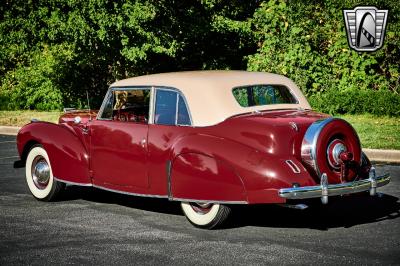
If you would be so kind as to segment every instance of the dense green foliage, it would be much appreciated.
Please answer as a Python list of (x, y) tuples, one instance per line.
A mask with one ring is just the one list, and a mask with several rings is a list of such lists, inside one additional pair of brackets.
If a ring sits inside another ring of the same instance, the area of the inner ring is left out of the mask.
[[(322, 3), (315, 2), (306, 4), (302, 2), (292, 1), (288, 3), (275, 1), (269, 1), (261, 5), (256, 11), (253, 18), (253, 23), (256, 35), (259, 39), (260, 46), (258, 53), (249, 56), (248, 66), (250, 70), (265, 71), (283, 74), (293, 79), (307, 96), (311, 97), (311, 104), (318, 110), (334, 114), (347, 113), (371, 113), (381, 115), (400, 115), (400, 78), (399, 74), (400, 56), (400, 7), (397, 3), (389, 1), (356, 2), (352, 1), (326, 1)], [(389, 8), (389, 21), (384, 45), (382, 49), (372, 53), (361, 53), (350, 49), (347, 43), (346, 33), (344, 28), (343, 15), (339, 10), (348, 9), (361, 4)]]
[[(335, 0), (306, 2), (300, 1), (264, 1), (192, 0), (184, 1), (164, 0), (158, 1), (140, 0), (115, 1), (105, 0), (5, 0), (0, 2), (0, 109), (35, 109), (44, 110), (59, 109), (65, 106), (84, 107), (86, 91), (90, 94), (94, 107), (99, 105), (108, 86), (116, 79), (152, 73), (186, 70), (209, 69), (243, 69), (272, 72), (285, 75), (294, 80), (319, 110), (334, 113), (362, 113), (366, 112), (399, 116), (400, 70), (400, 6), (391, 1), (366, 1), (360, 2)], [(390, 10), (384, 48), (372, 53), (358, 53), (349, 48), (344, 27), (342, 9), (354, 7), (359, 4), (372, 5)]]

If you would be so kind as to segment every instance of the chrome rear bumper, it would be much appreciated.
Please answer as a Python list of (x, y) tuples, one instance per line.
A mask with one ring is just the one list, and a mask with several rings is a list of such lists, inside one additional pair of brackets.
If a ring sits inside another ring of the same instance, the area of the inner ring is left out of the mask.
[(386, 174), (379, 176), (375, 176), (375, 169), (371, 169), (369, 178), (352, 182), (343, 183), (339, 184), (328, 184), (326, 174), (321, 175), (321, 184), (318, 186), (294, 187), (290, 188), (284, 188), (279, 190), (279, 196), (288, 199), (302, 199), (315, 198), (320, 197), (322, 201), (325, 205), (328, 201), (328, 196), (332, 196), (348, 194), (356, 193), (366, 191), (370, 191), (370, 195), (375, 195), (377, 187), (382, 187), (390, 182), (390, 174)]

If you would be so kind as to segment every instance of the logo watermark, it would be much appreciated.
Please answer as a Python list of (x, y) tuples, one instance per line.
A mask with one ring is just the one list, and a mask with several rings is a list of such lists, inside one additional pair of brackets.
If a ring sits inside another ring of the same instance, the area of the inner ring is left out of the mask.
[(343, 10), (349, 46), (353, 49), (360, 52), (365, 51), (375, 51), (382, 47), (385, 35), (386, 23), (387, 22), (388, 10), (379, 10), (375, 7), (371, 6), (359, 6), (351, 10)]

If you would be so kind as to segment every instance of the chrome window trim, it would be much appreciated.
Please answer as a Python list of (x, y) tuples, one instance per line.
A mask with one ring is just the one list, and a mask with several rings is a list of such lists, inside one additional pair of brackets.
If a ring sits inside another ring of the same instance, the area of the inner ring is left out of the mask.
[(155, 111), (155, 95), (156, 91), (154, 86), (152, 86), (151, 89), (150, 102), (149, 106), (150, 110), (149, 111), (149, 115), (148, 124), (153, 124)]
[(179, 105), (178, 107), (179, 99), (179, 95), (180, 94), (176, 93), (176, 97), (175, 108), (176, 106), (175, 115), (175, 125), (177, 125), (178, 117), (178, 111)]
[(178, 89), (173, 87), (161, 86), (151, 86), (147, 85), (143, 86), (118, 86), (110, 87), (108, 90), (97, 115), (96, 120), (114, 121), (111, 119), (100, 118), (105, 106), (107, 97), (109, 97), (109, 94), (114, 91), (127, 90), (150, 89), (149, 115), (149, 119), (148, 124), (154, 124), (155, 115), (156, 99), (157, 90), (162, 90), (177, 92), (176, 112), (178, 112), (179, 95), (183, 100), (187, 110), (190, 122), (190, 125), (180, 124), (177, 123), (177, 114), (175, 120), (175, 125), (165, 125), (168, 126), (186, 126), (193, 127), (193, 120), (191, 115), (190, 108), (187, 102), (185, 95)]
[[(248, 85), (242, 85), (234, 87), (231, 90), (233, 96), (236, 102), (240, 107), (244, 108), (255, 107), (253, 106), (241, 106), (237, 99), (236, 98), (233, 92), (233, 90), (241, 88), (243, 88), (255, 86), (282, 86), (288, 89), (289, 92), (295, 100), (297, 102), (293, 103), (283, 103), (284, 104), (290, 104), (297, 105), (300, 103), (299, 100), (293, 92), (287, 85), (283, 84), (250, 84)], [(269, 106), (273, 105), (282, 104), (282, 103), (276, 103), (275, 104), (271, 104), (257, 105), (254, 106)]]
[(150, 124), (151, 107), (152, 95), (153, 86), (149, 86), (145, 85), (147, 86), (119, 86), (111, 87), (109, 88), (101, 106), (101, 107), (96, 117), (96, 120), (103, 120), (108, 121), (112, 121), (114, 120), (110, 119), (101, 118), (101, 115), (104, 109), (106, 100), (109, 94), (113, 92), (114, 91), (119, 91), (138, 90), (150, 90), (149, 110), (149, 119), (148, 124)]

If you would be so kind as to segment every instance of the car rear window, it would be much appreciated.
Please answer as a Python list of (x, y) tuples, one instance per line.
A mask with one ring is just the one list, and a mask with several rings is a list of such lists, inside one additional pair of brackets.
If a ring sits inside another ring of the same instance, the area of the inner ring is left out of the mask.
[(291, 92), (290, 89), (283, 85), (253, 85), (249, 86), (238, 87), (234, 88), (232, 92), (237, 102), (243, 107), (259, 106), (263, 105), (280, 104), (297, 104), (298, 102), (297, 100)]

